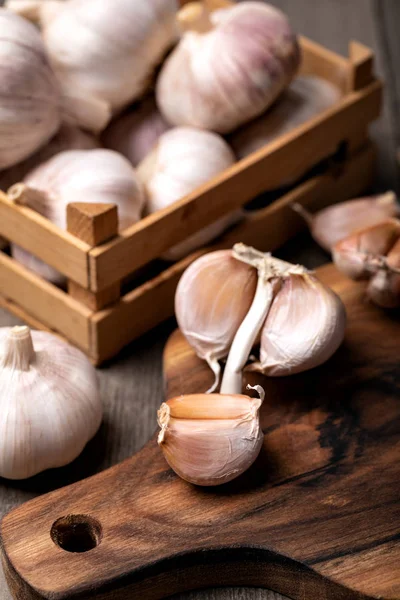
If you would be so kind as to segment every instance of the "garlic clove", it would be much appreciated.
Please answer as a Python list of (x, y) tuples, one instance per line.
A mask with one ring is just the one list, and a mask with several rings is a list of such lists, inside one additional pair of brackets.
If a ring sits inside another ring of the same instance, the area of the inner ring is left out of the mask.
[(169, 125), (158, 110), (153, 96), (146, 99), (137, 107), (125, 114), (116, 118), (102, 134), (102, 141), (104, 146), (121, 153), (136, 167), (151, 151), (161, 135), (170, 129)]
[[(13, 201), (26, 204), (47, 218), (60, 228), (66, 229), (67, 225), (66, 221), (67, 205), (79, 198), (84, 198), (87, 203), (115, 203), (118, 208), (120, 231), (140, 220), (145, 198), (142, 185), (129, 161), (117, 153), (107, 149), (94, 149), (92, 150), (73, 150), (61, 152), (40, 165), (26, 176), (23, 184), (17, 184), (10, 189), (8, 194)], [(12, 245), (12, 255), (20, 262), (46, 279), (58, 284), (64, 282), (64, 277), (50, 266), (46, 265), (39, 259), (28, 254), (17, 246)]]
[(49, 64), (41, 38), (35, 26), (7, 9), (0, 8), (0, 62), (2, 66), (0, 85), (2, 91), (0, 101), (0, 170), (10, 167), (25, 159), (46, 143), (56, 132), (60, 125), (60, 93), (57, 81)]
[[(174, 203), (234, 164), (235, 159), (232, 151), (223, 138), (214, 133), (187, 127), (173, 128), (160, 136), (157, 144), (152, 151), (138, 166), (138, 174), (144, 184), (147, 198), (146, 209), (146, 214), (151, 214)], [(162, 257), (167, 260), (177, 260), (185, 256), (194, 250), (206, 244), (219, 235), (226, 229), (241, 218), (240, 210), (234, 213), (226, 215), (167, 251)]]
[(31, 331), (25, 326), (0, 329), (0, 396), (3, 414), (0, 420), (0, 476), (12, 479), (27, 478), (47, 469), (66, 465), (77, 457), (99, 428), (102, 417), (102, 407), (95, 370), (85, 355), (80, 351), (47, 332)]
[(183, 334), (198, 356), (207, 361), (216, 376), (214, 384), (209, 391), (214, 391), (218, 383), (220, 370), (218, 361), (228, 355), (229, 350), (237, 330), (250, 308), (255, 294), (257, 278), (255, 268), (234, 259), (230, 250), (222, 250), (209, 253), (199, 258), (188, 267), (180, 279), (175, 296), (175, 312), (179, 327)]
[(366, 279), (370, 277), (372, 272), (375, 272), (382, 262), (381, 257), (385, 256), (393, 246), (400, 234), (400, 222), (395, 219), (389, 219), (381, 223), (358, 231), (336, 244), (333, 249), (333, 259), (338, 269), (352, 279)]
[(371, 278), (367, 290), (368, 297), (376, 304), (384, 308), (395, 308), (400, 306), (400, 237), (388, 253), (383, 265), (378, 270)]
[(339, 101), (341, 94), (340, 89), (328, 81), (318, 76), (298, 76), (283, 93), (269, 110), (256, 119), (234, 132), (229, 140), (238, 159), (242, 159), (256, 151), (335, 104)]
[(396, 200), (395, 193), (390, 191), (379, 195), (351, 200), (336, 204), (323, 209), (314, 215), (310, 213), (299, 204), (292, 205), (294, 209), (303, 216), (310, 228), (311, 233), (316, 242), (330, 253), (334, 245), (358, 230), (372, 226), (400, 214), (400, 207)]
[(281, 286), (272, 303), (261, 332), (260, 361), (249, 366), (247, 370), (260, 372), (269, 376), (285, 376), (305, 371), (316, 367), (327, 361), (336, 351), (343, 341), (346, 324), (346, 313), (343, 303), (336, 294), (311, 274), (306, 273), (301, 275), (291, 274), (282, 281)]
[(259, 410), (264, 397), (263, 389), (256, 385), (261, 398), (252, 398), (242, 395), (235, 396), (214, 394), (210, 395), (198, 394), (178, 397), (163, 403), (158, 413), (158, 422), (161, 429), (158, 442), (169, 465), (181, 478), (191, 483), (202, 486), (210, 486), (221, 485), (237, 477), (249, 468), (259, 454), (264, 439), (259, 420)]
[(89, 97), (108, 103), (111, 107), (114, 114), (142, 95), (149, 85), (153, 71), (169, 48), (177, 38), (178, 34), (175, 18), (178, 7), (178, 0), (69, 0), (59, 15), (46, 24), (43, 34), (45, 43), (51, 62), (64, 90), (73, 89), (81, 98)]
[(188, 125), (221, 133), (229, 133), (240, 125), (261, 114), (271, 105), (295, 75), (300, 61), (300, 52), (296, 37), (292, 31), (285, 15), (277, 9), (261, 2), (247, 2), (207, 14), (205, 7), (186, 15), (189, 8), (185, 8), (185, 29), (189, 28), (190, 17), (194, 20), (192, 30), (186, 31), (178, 45), (163, 64), (156, 86), (157, 103), (166, 120), (174, 125)]

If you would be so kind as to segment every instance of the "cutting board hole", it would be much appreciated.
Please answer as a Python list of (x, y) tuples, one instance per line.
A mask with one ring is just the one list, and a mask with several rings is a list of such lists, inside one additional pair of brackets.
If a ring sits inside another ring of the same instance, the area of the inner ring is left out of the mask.
[(60, 518), (53, 524), (50, 534), (54, 543), (65, 551), (73, 553), (81, 553), (90, 551), (100, 544), (102, 536), (102, 528), (100, 522), (92, 517), (85, 515), (70, 515)]

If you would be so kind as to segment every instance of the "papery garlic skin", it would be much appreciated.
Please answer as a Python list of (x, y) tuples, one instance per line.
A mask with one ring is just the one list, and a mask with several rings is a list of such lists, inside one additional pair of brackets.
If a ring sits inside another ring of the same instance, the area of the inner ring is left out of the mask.
[(238, 159), (242, 159), (314, 117), (338, 102), (341, 96), (341, 92), (339, 88), (328, 81), (316, 76), (298, 76), (277, 100), (275, 104), (264, 114), (255, 120), (245, 125), (240, 129), (232, 134), (229, 140)]
[(176, 14), (178, 7), (178, 0), (69, 0), (62, 12), (45, 27), (43, 36), (51, 62), (64, 90), (74, 91), (109, 103), (114, 113), (140, 96), (146, 89), (153, 71), (165, 52), (177, 37)]
[(82, 352), (49, 333), (36, 331), (30, 332), (28, 327), (23, 326), (12, 328), (0, 328), (0, 396), (3, 416), (0, 420), (0, 476), (12, 479), (27, 478), (47, 469), (66, 465), (76, 458), (99, 428), (102, 418), (102, 407), (95, 370)]
[[(72, 150), (59, 153), (27, 175), (21, 190), (18, 184), (11, 189), (9, 195), (14, 201), (25, 203), (62, 229), (66, 229), (67, 204), (80, 200), (89, 203), (113, 203), (117, 205), (120, 231), (140, 220), (144, 202), (144, 194), (142, 185), (129, 161), (114, 151), (102, 149), (92, 150)], [(19, 247), (12, 244), (12, 255), (17, 260), (46, 279), (58, 284), (64, 282), (64, 277), (54, 269)]]
[(62, 125), (58, 131), (45, 146), (41, 147), (37, 152), (29, 157), (25, 160), (10, 168), (0, 172), (0, 189), (6, 191), (14, 184), (23, 180), (27, 174), (39, 165), (45, 162), (55, 155), (66, 150), (87, 150), (94, 149), (99, 147), (99, 143), (95, 136), (90, 133), (68, 125)]
[(310, 213), (300, 205), (296, 204), (292, 207), (303, 216), (310, 228), (311, 233), (316, 242), (328, 252), (332, 252), (333, 246), (358, 230), (373, 226), (400, 214), (400, 206), (397, 201), (395, 193), (390, 191), (375, 196), (353, 199), (330, 206), (314, 214)]
[(290, 375), (312, 369), (326, 362), (336, 351), (343, 341), (346, 327), (346, 313), (343, 303), (335, 293), (311, 274), (306, 273), (302, 275), (291, 274), (282, 281), (280, 289), (274, 298), (261, 332), (260, 361), (249, 366), (249, 370), (261, 372), (266, 375), (278, 377)]
[(175, 296), (175, 314), (181, 331), (198, 356), (207, 361), (216, 375), (216, 382), (210, 391), (214, 390), (218, 382), (220, 369), (218, 361), (227, 356), (237, 330), (247, 313), (253, 300), (256, 288), (257, 277), (255, 269), (234, 259), (231, 250), (222, 250), (209, 253), (199, 258), (188, 267), (180, 279)]
[(336, 267), (343, 273), (354, 280), (367, 279), (382, 265), (382, 258), (387, 255), (400, 236), (400, 221), (393, 219), (388, 219), (378, 224), (355, 232), (339, 242), (334, 246), (332, 254)]
[[(146, 206), (146, 214), (151, 214), (171, 205), (234, 164), (235, 159), (232, 151), (223, 138), (214, 133), (187, 127), (173, 128), (161, 136), (152, 152), (138, 165), (138, 174), (145, 187), (147, 199)], [(240, 214), (237, 210), (233, 215), (225, 216), (168, 250), (163, 256), (166, 260), (177, 260), (188, 254), (199, 247), (206, 244), (219, 235), (228, 227), (240, 219)]]
[(243, 395), (196, 394), (174, 398), (163, 404), (158, 412), (158, 422), (161, 429), (158, 442), (169, 465), (182, 479), (199, 486), (212, 486), (224, 484), (239, 476), (251, 466), (260, 452), (264, 438), (259, 421), (259, 411), (264, 395), (262, 388), (258, 387), (262, 398), (253, 398)]
[(60, 94), (59, 87), (48, 61), (42, 41), (35, 26), (7, 9), (0, 8), (0, 64), (2, 65), (0, 79), (1, 94), (0, 101), (0, 169), (5, 169), (23, 160), (36, 151), (52, 137), (60, 126)]
[(162, 134), (169, 130), (170, 126), (165, 120), (157, 108), (154, 99), (150, 97), (146, 99), (137, 107), (125, 114), (116, 118), (102, 134), (102, 141), (104, 146), (121, 153), (136, 167), (151, 151)]
[(265, 111), (291, 81), (299, 66), (300, 54), (298, 43), (285, 15), (275, 7), (259, 2), (246, 2), (231, 7), (218, 10), (209, 15), (211, 30), (207, 32), (186, 31), (178, 45), (164, 63), (157, 82), (156, 94), (158, 106), (168, 122), (174, 125), (188, 125), (223, 133), (228, 133)]

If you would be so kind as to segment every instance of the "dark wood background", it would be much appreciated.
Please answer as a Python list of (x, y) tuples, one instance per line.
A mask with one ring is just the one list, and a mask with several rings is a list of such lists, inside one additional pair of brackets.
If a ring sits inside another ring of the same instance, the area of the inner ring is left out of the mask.
[[(104, 423), (99, 433), (80, 458), (67, 468), (43, 474), (24, 482), (9, 482), (0, 479), (0, 517), (18, 504), (31, 498), (106, 468), (133, 454), (149, 439), (156, 426), (155, 412), (163, 398), (161, 367), (162, 349), (169, 334), (173, 329), (175, 323), (171, 322), (160, 327), (133, 344), (113, 363), (99, 372), (105, 411)], [(376, 54), (376, 70), (386, 82), (386, 97), (383, 117), (373, 126), (372, 135), (379, 148), (379, 160), (376, 188), (380, 190), (393, 189), (399, 191), (399, 173), (395, 157), (395, 149), (400, 146), (400, 38), (398, 28), (400, 21), (400, 0), (272, 0), (272, 3), (288, 13), (295, 28), (300, 32), (336, 51), (346, 54), (348, 41), (354, 38), (373, 48)], [(236, 588), (194, 592), (178, 596), (180, 600), (282, 600), (282, 596), (266, 590)], [(282, 255), (314, 268), (328, 259), (312, 242), (307, 235), (301, 235), (282, 251)], [(3, 576), (0, 571), (0, 600), (11, 600)], [(0, 326), (16, 324), (17, 320), (5, 312), (0, 310)]]

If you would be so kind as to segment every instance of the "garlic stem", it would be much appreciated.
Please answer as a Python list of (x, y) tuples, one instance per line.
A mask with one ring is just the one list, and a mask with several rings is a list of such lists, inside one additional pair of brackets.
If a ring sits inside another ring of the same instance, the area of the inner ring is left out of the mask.
[(209, 355), (205, 357), (207, 363), (213, 372), (215, 377), (214, 382), (210, 388), (205, 392), (207, 393), (213, 393), (216, 389), (218, 386), (220, 378), (221, 368), (218, 360), (211, 354), (209, 354)]
[(214, 28), (210, 19), (210, 12), (203, 2), (188, 2), (179, 12), (177, 16), (177, 22), (182, 32), (190, 31), (194, 31), (198, 33), (206, 33)]
[(15, 370), (24, 371), (28, 371), (31, 363), (33, 362), (35, 355), (31, 333), (29, 327), (25, 326), (15, 326), (10, 331), (6, 343), (2, 366), (5, 367), (9, 367)]
[(300, 204), (296, 202), (291, 204), (291, 208), (302, 217), (309, 227), (311, 227), (313, 223), (313, 217), (311, 213)]
[(242, 393), (242, 371), (247, 361), (258, 334), (268, 314), (274, 295), (274, 287), (270, 279), (275, 276), (267, 259), (260, 264), (258, 268), (259, 276), (255, 296), (249, 311), (239, 328), (233, 341), (228, 357), (222, 381), (220, 392), (222, 394), (238, 394)]
[(387, 192), (381, 195), (377, 201), (378, 204), (383, 205), (391, 205), (397, 202), (397, 198), (396, 194), (392, 191), (387, 191)]

